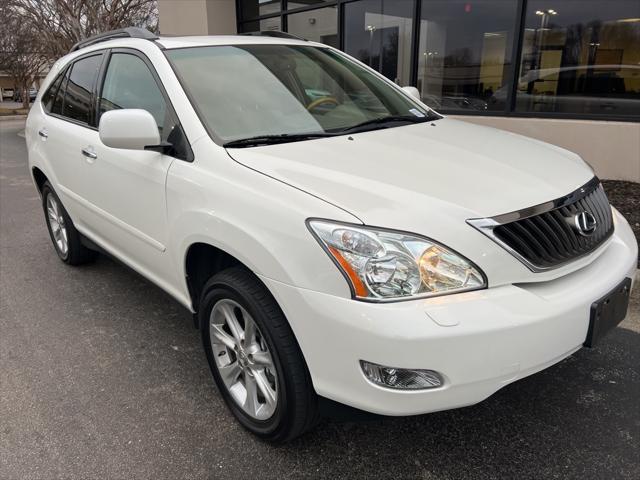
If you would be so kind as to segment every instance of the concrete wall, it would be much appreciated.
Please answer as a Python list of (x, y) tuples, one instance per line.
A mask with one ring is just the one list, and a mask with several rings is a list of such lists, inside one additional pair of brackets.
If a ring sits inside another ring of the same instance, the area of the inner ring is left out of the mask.
[(207, 0), (208, 33), (211, 35), (215, 34), (228, 35), (237, 33), (236, 8), (235, 0)]
[(554, 144), (572, 151), (578, 154), (593, 167), (600, 178), (628, 180), (640, 182), (640, 123), (575, 120), (562, 120), (527, 118), (458, 116), (450, 115), (460, 120), (510, 131)]
[(236, 20), (235, 0), (158, 0), (158, 5), (160, 28), (161, 35), (171, 36), (176, 35), (199, 35), (222, 34), (233, 34), (237, 33)]
[(159, 27), (161, 35), (204, 35), (208, 34), (208, 20), (206, 12), (206, 0), (158, 0), (159, 23)]

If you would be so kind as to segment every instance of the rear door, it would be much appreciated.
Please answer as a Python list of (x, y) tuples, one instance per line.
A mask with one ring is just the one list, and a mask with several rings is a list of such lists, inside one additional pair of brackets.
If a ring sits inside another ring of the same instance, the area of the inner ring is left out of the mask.
[(99, 137), (95, 123), (94, 91), (103, 58), (103, 52), (92, 52), (73, 61), (59, 77), (53, 82), (51, 87), (43, 97), (43, 108), (45, 112), (38, 127), (38, 134), (43, 139), (42, 152), (51, 168), (56, 183), (54, 187), (75, 223), (80, 228), (89, 219), (90, 211), (85, 208), (85, 202), (81, 195), (83, 180), (80, 169), (86, 157), (82, 150), (84, 145), (95, 141)]

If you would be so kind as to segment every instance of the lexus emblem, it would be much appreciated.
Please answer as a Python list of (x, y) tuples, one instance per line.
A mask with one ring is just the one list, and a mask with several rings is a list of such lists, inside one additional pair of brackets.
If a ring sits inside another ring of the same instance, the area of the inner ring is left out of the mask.
[(590, 236), (594, 233), (597, 227), (597, 220), (591, 213), (586, 211), (583, 211), (576, 214), (573, 219), (575, 228), (579, 234), (586, 237)]

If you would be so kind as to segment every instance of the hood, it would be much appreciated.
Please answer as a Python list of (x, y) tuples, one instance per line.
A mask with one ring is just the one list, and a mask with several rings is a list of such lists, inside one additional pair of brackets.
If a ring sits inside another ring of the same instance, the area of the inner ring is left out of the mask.
[(424, 215), (435, 208), (446, 208), (449, 215), (457, 214), (467, 218), (492, 216), (536, 205), (562, 196), (580, 187), (593, 177), (593, 172), (577, 155), (555, 146), (508, 132), (445, 118), (434, 122), (370, 131), (357, 134), (261, 147), (228, 150), (229, 154), (239, 163), (289, 184), (345, 209), (367, 224), (386, 226), (399, 216)]
[(498, 215), (536, 205), (564, 196), (588, 182), (594, 175), (591, 169), (576, 155), (557, 147), (511, 133), (447, 118), (437, 121), (343, 136), (268, 146), (240, 149), (228, 149), (228, 153), (239, 163), (307, 192), (349, 212), (364, 224), (420, 234), (439, 241), (473, 261), (484, 271), (492, 285), (552, 279), (579, 267), (579, 262), (548, 272), (534, 274), (496, 243), (466, 223), (467, 219)]

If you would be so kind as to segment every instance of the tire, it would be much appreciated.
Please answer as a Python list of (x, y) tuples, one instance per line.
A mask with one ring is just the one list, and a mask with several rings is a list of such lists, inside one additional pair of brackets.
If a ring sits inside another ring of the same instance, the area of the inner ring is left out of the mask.
[(42, 204), (48, 231), (55, 250), (61, 260), (68, 265), (80, 265), (93, 261), (98, 253), (89, 249), (82, 244), (81, 239), (81, 235), (77, 230), (59, 198), (48, 181), (44, 183), (42, 190)]
[[(243, 267), (232, 267), (213, 276), (204, 286), (198, 315), (205, 352), (214, 379), (225, 402), (238, 421), (248, 430), (262, 439), (271, 443), (282, 443), (297, 437), (315, 425), (318, 417), (318, 402), (304, 358), (293, 333), (283, 313), (270, 293), (256, 276)], [(241, 353), (243, 349), (233, 351), (228, 345), (232, 333), (230, 329), (224, 330), (221, 319), (227, 319), (230, 312), (242, 328), (241, 342), (246, 352), (261, 350), (254, 354)], [(257, 410), (247, 406), (252, 378), (258, 383)], [(234, 356), (240, 372), (236, 383), (230, 388), (222, 377), (221, 371), (225, 371), (226, 382), (231, 383)], [(247, 318), (256, 324), (255, 342), (245, 341), (250, 335)], [(275, 390), (277, 400), (269, 405), (266, 399), (265, 388), (271, 393)], [(240, 398), (243, 385), (246, 392), (244, 407)], [(264, 367), (257, 363), (250, 363), (247, 357), (263, 361)], [(226, 332), (225, 343), (219, 341)], [(266, 378), (269, 382), (266, 388), (263, 384)], [(260, 404), (260, 394), (265, 402)], [(259, 419), (261, 412), (266, 418)], [(224, 367), (218, 365), (228, 362)], [(243, 354), (245, 362), (242, 366)]]

